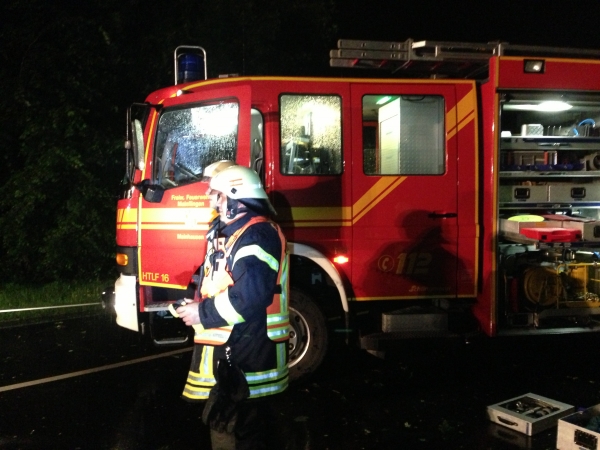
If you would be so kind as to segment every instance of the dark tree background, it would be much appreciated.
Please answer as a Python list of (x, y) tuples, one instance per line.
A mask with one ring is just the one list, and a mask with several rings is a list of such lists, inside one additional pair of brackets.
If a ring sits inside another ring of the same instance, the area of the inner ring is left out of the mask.
[(114, 264), (116, 191), (124, 171), (125, 110), (132, 101), (143, 101), (151, 90), (173, 83), (173, 51), (179, 45), (201, 45), (208, 51), (209, 77), (223, 73), (258, 74), (311, 74), (320, 56), (323, 69), (327, 64), (327, 50), (335, 36), (332, 2), (311, 0), (299, 2), (275, 0), (260, 1), (217, 0), (209, 2), (174, 0), (149, 3), (136, 0), (108, 0), (95, 2), (31, 0), (5, 0), (0, 7), (0, 143), (0, 281), (39, 282), (69, 279), (92, 279), (110, 276)]
[(448, 1), (322, 0), (160, 0), (150, 3), (139, 0), (2, 0), (0, 14), (0, 282), (45, 281), (112, 277), (114, 248), (116, 194), (124, 169), (125, 110), (130, 103), (143, 100), (150, 91), (173, 83), (173, 50), (179, 45), (200, 45), (206, 49), (210, 78), (226, 72), (253, 75), (342, 75), (328, 68), (328, 54), (338, 38), (404, 40), (408, 38), (475, 41), (506, 40), (515, 43), (600, 47), (594, 16), (583, 3), (566, 11), (564, 2), (528, 0), (484, 2), (473, 0)]

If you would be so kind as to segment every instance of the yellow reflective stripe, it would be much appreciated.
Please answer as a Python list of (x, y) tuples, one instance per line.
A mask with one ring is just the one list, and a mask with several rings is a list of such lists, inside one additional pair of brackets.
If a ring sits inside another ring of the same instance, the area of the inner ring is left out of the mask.
[(286, 358), (286, 343), (278, 343), (276, 346), (276, 358), (277, 368), (265, 371), (257, 372), (249, 372), (245, 374), (247, 380), (249, 384), (258, 384), (266, 381), (280, 378), (288, 375), (288, 368)]
[(250, 388), (250, 394), (249, 398), (254, 398), (267, 396), (276, 394), (282, 392), (287, 388), (289, 383), (287, 377), (286, 379), (269, 385), (262, 386), (259, 388)]
[(285, 326), (277, 328), (268, 329), (267, 334), (270, 339), (275, 340), (286, 338), (289, 336), (289, 327), (290, 326), (286, 325)]
[(279, 343), (276, 345), (277, 361), (278, 367), (283, 367), (288, 368), (288, 356), (287, 343)]
[(267, 381), (276, 380), (288, 374), (288, 369), (284, 367), (261, 372), (250, 372), (245, 374), (247, 382), (250, 384), (258, 385)]
[(286, 252), (286, 255), (283, 260), (282, 264), (283, 266), (281, 272), (279, 283), (281, 287), (280, 300), (281, 311), (288, 311), (287, 299), (288, 301), (288, 267), (289, 257)]
[(250, 245), (242, 248), (237, 251), (232, 265), (232, 269), (236, 262), (240, 259), (247, 256), (254, 256), (265, 263), (276, 272), (279, 271), (279, 263), (278, 259), (269, 254), (263, 250), (260, 246), (256, 245)]
[(267, 317), (267, 325), (275, 325), (279, 323), (285, 323), (289, 322), (289, 313), (284, 313), (286, 314), (269, 314)]
[(226, 291), (221, 292), (215, 296), (214, 301), (215, 307), (220, 316), (230, 325), (234, 325), (245, 321), (243, 317), (235, 310), (229, 299), (228, 293), (228, 289), (224, 290)]
[(250, 373), (246, 373), (246, 378), (249, 384), (250, 392), (250, 398), (262, 397), (278, 393), (284, 391), (287, 387), (289, 383), (289, 374), (287, 362), (287, 343), (278, 343), (276, 347), (277, 359), (277, 368), (269, 371)]
[(223, 327), (207, 329), (203, 329), (202, 331), (195, 333), (194, 342), (203, 344), (214, 345), (220, 345), (226, 342), (231, 334), (233, 326), (226, 326), (228, 327)]
[(214, 376), (210, 376), (206, 377), (194, 372), (189, 372), (187, 380), (188, 383), (198, 386), (206, 385), (211, 386), (215, 384), (216, 382)]
[(289, 316), (286, 312), (286, 314), (269, 314), (267, 317), (267, 334), (270, 339), (275, 340), (283, 339), (288, 337), (289, 333)]
[(211, 376), (214, 381), (214, 376), (213, 357), (214, 351), (214, 347), (210, 346), (205, 346), (203, 349), (201, 362), (199, 368), (201, 373), (205, 376)]
[(216, 383), (213, 373), (213, 363), (214, 347), (204, 345), (201, 358), (197, 372), (190, 370), (188, 376), (182, 395), (185, 397), (196, 400), (205, 400), (209, 397), (209, 392)]
[(186, 385), (183, 391), (182, 395), (185, 397), (196, 400), (204, 400), (208, 399), (210, 391), (213, 387), (205, 388), (198, 388), (188, 385)]

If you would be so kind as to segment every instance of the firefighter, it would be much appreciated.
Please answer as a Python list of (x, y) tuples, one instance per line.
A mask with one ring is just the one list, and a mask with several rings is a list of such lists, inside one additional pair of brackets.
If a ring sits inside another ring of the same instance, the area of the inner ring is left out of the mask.
[(213, 449), (266, 449), (271, 413), (270, 399), (273, 395), (282, 393), (288, 386), (288, 362), (287, 345), (289, 324), (287, 302), (287, 255), (285, 239), (279, 227), (268, 218), (274, 212), (257, 174), (251, 169), (240, 166), (230, 166), (210, 179), (210, 194), (215, 196), (215, 207), (221, 224), (214, 235), (201, 270), (197, 296), (198, 301), (180, 306), (175, 312), (186, 324), (195, 328), (195, 350), (183, 397), (191, 401), (206, 400), (202, 419), (210, 425)]
[[(210, 182), (211, 178), (221, 171), (236, 164), (234, 161), (228, 160), (221, 160), (208, 165), (204, 170), (202, 180), (204, 182)], [(214, 216), (210, 222), (208, 230), (205, 237), (207, 245), (206, 254), (212, 253), (212, 249), (211, 245), (216, 232), (221, 224), (219, 217), (215, 210)], [(195, 287), (198, 283), (200, 279), (198, 275), (194, 274), (192, 277), (191, 282), (186, 293), (193, 296), (196, 291)], [(210, 208), (215, 209), (216, 205), (216, 195), (211, 190), (209, 185), (206, 194), (209, 199), (209, 204)], [(174, 316), (178, 316), (177, 315), (172, 305), (169, 309)], [(189, 302), (193, 301), (186, 298), (179, 302)], [(197, 301), (199, 297), (194, 299)]]

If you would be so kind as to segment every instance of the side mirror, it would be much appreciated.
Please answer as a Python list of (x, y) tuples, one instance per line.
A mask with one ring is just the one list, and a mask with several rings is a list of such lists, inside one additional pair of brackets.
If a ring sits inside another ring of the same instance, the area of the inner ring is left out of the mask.
[(161, 203), (164, 193), (164, 188), (160, 185), (155, 185), (150, 183), (150, 180), (146, 179), (140, 183), (136, 185), (142, 194), (143, 198), (147, 201), (151, 203)]
[(145, 166), (144, 159), (144, 145), (143, 132), (140, 120), (136, 119), (131, 122), (132, 136), (132, 148), (134, 161), (135, 165), (139, 170), (143, 170)]

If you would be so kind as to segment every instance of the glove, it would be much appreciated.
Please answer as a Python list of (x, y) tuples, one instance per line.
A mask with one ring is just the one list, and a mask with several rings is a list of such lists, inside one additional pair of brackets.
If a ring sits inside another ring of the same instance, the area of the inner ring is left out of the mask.
[[(192, 300), (183, 298), (185, 299), (180, 299), (176, 301), (173, 303), (169, 304), (168, 309), (171, 314), (176, 318), (180, 318), (176, 311), (176, 309), (180, 307), (193, 302)], [(199, 324), (195, 324), (197, 325), (192, 325), (196, 333), (200, 333), (203, 329), (203, 327)]]
[(176, 318), (179, 318), (179, 316), (176, 312), (176, 309), (189, 303), (191, 302), (186, 299), (179, 299), (173, 303), (169, 304), (168, 309), (171, 314)]

